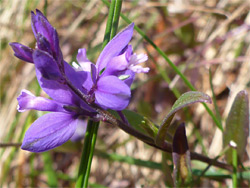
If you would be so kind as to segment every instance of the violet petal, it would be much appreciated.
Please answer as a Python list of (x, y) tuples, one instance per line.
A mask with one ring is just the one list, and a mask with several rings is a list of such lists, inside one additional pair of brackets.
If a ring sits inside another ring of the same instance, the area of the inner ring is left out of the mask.
[(95, 91), (96, 103), (105, 109), (122, 110), (127, 107), (131, 94), (130, 88), (122, 81), (117, 78), (118, 77), (112, 76), (104, 76), (106, 77), (101, 77), (97, 83), (97, 90)]
[(38, 33), (45, 37), (50, 44), (51, 48), (53, 52), (53, 56), (57, 61), (57, 62), (61, 63), (63, 58), (62, 59), (62, 54), (59, 46), (59, 42), (58, 35), (56, 31), (51, 25), (47, 19), (40, 11), (36, 9), (36, 14), (33, 12), (31, 12), (31, 18), (32, 24), (31, 24), (33, 32), (36, 38), (37, 38)]
[(71, 138), (70, 139), (71, 141), (76, 142), (84, 138), (86, 132), (87, 126), (87, 119), (82, 119), (78, 118), (77, 127), (75, 132)]
[(124, 83), (130, 87), (131, 86), (133, 82), (135, 77), (135, 73), (134, 72), (130, 70), (125, 70), (127, 71), (124, 71), (120, 74), (125, 75), (130, 75), (128, 76), (130, 77), (125, 80), (124, 79)]
[(86, 53), (86, 49), (84, 48), (80, 49), (78, 49), (78, 53), (76, 58), (78, 63), (79, 63), (80, 66), (83, 71), (91, 72), (91, 66), (92, 62), (88, 59)]
[(37, 35), (37, 37), (36, 37), (38, 49), (40, 49), (40, 50), (48, 52), (50, 55), (54, 55), (53, 54), (49, 41), (42, 35), (38, 32)]
[(126, 59), (126, 57), (125, 52), (124, 54), (117, 56), (113, 57), (108, 63), (105, 70), (101, 76), (116, 75), (120, 73), (118, 72), (125, 70), (127, 68), (128, 62)]
[(112, 58), (120, 54), (120, 53), (128, 44), (132, 37), (133, 33), (134, 23), (132, 23), (126, 28), (115, 36), (106, 46), (103, 50), (98, 59), (96, 64), (98, 71), (98, 73), (104, 68), (108, 65), (107, 64), (110, 60)]
[[(64, 104), (75, 104), (74, 102), (75, 100), (74, 95), (71, 91), (69, 87), (64, 83), (57, 80), (47, 79), (47, 78), (43, 76), (42, 68), (36, 68), (36, 73), (37, 79), (42, 89), (53, 99), (58, 102), (60, 102)], [(36, 56), (50, 56), (44, 52), (43, 52), (39, 50), (35, 50), (37, 51), (37, 55), (33, 54)], [(46, 58), (40, 57), (39, 59), (37, 58), (36, 60), (38, 65), (39, 63), (42, 67), (43, 62), (38, 62), (41, 60), (49, 59), (49, 57), (44, 57)], [(47, 69), (55, 69), (57, 70), (55, 63), (52, 61), (51, 65), (47, 65), (50, 67)], [(46, 61), (45, 64), (47, 64)]]
[(61, 145), (70, 139), (74, 133), (76, 129), (77, 122), (78, 120), (74, 118), (70, 115), (65, 113), (57, 112), (53, 112), (44, 115), (36, 120), (30, 127), (26, 132), (25, 135), (21, 148), (32, 152), (41, 152), (46, 151), (52, 149)]
[(93, 64), (91, 64), (91, 75), (93, 83), (96, 84), (96, 80), (97, 82), (96, 78), (97, 80), (97, 74), (96, 70), (97, 72), (95, 65)]
[[(91, 85), (90, 76), (90, 72), (80, 71), (75, 71), (68, 63), (64, 62), (65, 73), (67, 77), (71, 82), (74, 86), (75, 87), (83, 93), (86, 94), (88, 90), (84, 88), (82, 87), (83, 85), (88, 86), (88, 89), (93, 85)], [(90, 112), (95, 112), (95, 110), (94, 110), (82, 100), (73, 92), (72, 92), (72, 96), (73, 96), (72, 100), (73, 103)], [(71, 90), (72, 89), (68, 88), (69, 91), (71, 91)]]
[[(45, 52), (40, 50), (36, 50), (33, 54), (33, 58), (35, 63), (36, 69), (36, 73), (38, 81), (42, 89), (53, 99), (58, 102), (69, 105), (74, 105), (79, 106), (88, 111), (93, 112), (95, 111), (91, 108), (76, 95), (69, 87), (59, 71), (58, 67), (52, 56)], [(74, 86), (82, 92), (85, 93), (82, 87), (83, 83), (85, 82), (87, 77), (87, 73), (82, 71), (76, 72), (68, 63), (64, 62), (65, 73), (67, 77), (71, 82)]]
[(55, 80), (59, 82), (62, 82), (63, 79), (56, 62), (55, 61), (52, 56), (51, 56), (47, 53), (43, 51), (39, 50), (35, 50), (33, 54), (33, 59), (35, 64), (36, 70), (39, 70), (44, 78), (48, 80)]
[(17, 99), (18, 101), (18, 111), (21, 112), (25, 112), (23, 111), (34, 109), (32, 110), (47, 111), (62, 112), (66, 112), (63, 107), (63, 104), (61, 104), (55, 101), (41, 97), (37, 97), (33, 95), (30, 91), (24, 90), (22, 90), (20, 95), (19, 95)]
[(33, 54), (33, 49), (30, 48), (19, 43), (13, 42), (14, 43), (9, 43), (9, 44), (12, 48), (14, 52), (14, 55), (18, 58), (24, 61), (28, 62), (33, 63), (32, 52)]

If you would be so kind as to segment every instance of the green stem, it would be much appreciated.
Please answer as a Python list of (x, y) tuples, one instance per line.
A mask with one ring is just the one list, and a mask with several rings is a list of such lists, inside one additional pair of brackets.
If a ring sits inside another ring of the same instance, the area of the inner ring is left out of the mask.
[[(134, 28), (154, 49), (166, 60), (169, 65), (181, 78), (184, 82), (189, 88), (190, 90), (195, 91), (196, 91), (195, 87), (189, 81), (185, 76), (178, 68), (167, 56), (155, 43), (151, 40), (150, 39), (140, 28), (135, 25)], [(222, 124), (218, 120), (211, 110), (207, 105), (208, 104), (202, 103), (205, 108), (217, 126), (222, 132), (223, 130)], [(121, 18), (127, 22), (128, 24), (132, 23), (132, 21), (128, 18), (125, 15), (121, 14)], [(108, 0), (102, 0), (105, 4), (109, 6), (110, 2), (109, 4)]]
[(211, 68), (209, 68), (209, 78), (210, 86), (212, 93), (212, 98), (214, 105), (216, 114), (218, 121), (220, 121), (221, 124), (221, 117), (219, 111), (219, 109), (217, 103), (215, 94), (213, 85), (212, 80), (212, 75)]
[[(91, 120), (89, 120), (85, 136), (84, 144), (82, 153), (80, 165), (78, 173), (78, 179), (77, 177), (76, 187), (82, 187), (86, 188), (88, 185), (88, 181), (90, 173), (92, 159), (96, 141), (99, 124), (99, 122), (94, 122)], [(107, 44), (115, 35), (117, 30), (120, 14), (122, 4), (122, 0), (112, 0), (110, 6), (108, 18), (104, 37), (103, 46), (102, 45), (103, 49)]]
[(76, 187), (87, 187), (88, 185), (88, 179), (90, 171), (91, 164), (93, 155), (93, 151), (94, 151), (97, 133), (99, 125), (99, 122), (94, 122), (90, 120), (88, 122), (87, 130), (85, 134), (85, 137), (83, 149), (81, 159), (80, 165), (78, 173), (78, 178), (76, 183)]
[(237, 150), (236, 148), (232, 148), (232, 158), (233, 172), (232, 176), (233, 188), (237, 188), (237, 159), (238, 161), (237, 156)]
[(115, 1), (116, 5), (115, 6), (113, 20), (111, 32), (110, 36), (110, 40), (115, 36), (117, 31), (119, 20), (121, 10), (122, 4), (122, 0), (112, 0)]
[(115, 6), (116, 2), (115, 4), (115, 1), (111, 1), (110, 7), (109, 8), (109, 12), (108, 19), (106, 24), (106, 28), (103, 42), (102, 49), (106, 46), (111, 39), (110, 36), (111, 36), (111, 32), (113, 21)]

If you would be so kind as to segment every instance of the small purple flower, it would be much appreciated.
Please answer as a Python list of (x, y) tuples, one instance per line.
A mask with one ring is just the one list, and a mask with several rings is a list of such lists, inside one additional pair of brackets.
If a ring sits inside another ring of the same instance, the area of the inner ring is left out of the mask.
[(82, 86), (88, 91), (88, 95), (100, 106), (104, 109), (122, 110), (128, 106), (131, 95), (130, 87), (134, 79), (135, 73), (148, 72), (150, 68), (144, 68), (138, 65), (139, 64), (147, 60), (147, 56), (144, 54), (137, 55), (132, 51), (132, 47), (128, 44), (132, 37), (134, 24), (132, 22), (128, 27), (118, 34), (109, 42), (100, 55), (97, 61), (96, 65), (92, 64), (87, 58), (85, 49), (80, 49), (78, 52), (77, 59), (80, 66), (75, 66), (79, 71), (83, 71), (92, 72), (88, 74), (89, 77), (87, 82), (93, 84), (86, 84)]
[(79, 123), (83, 123), (83, 117), (92, 117), (96, 115), (96, 112), (77, 95), (72, 91), (66, 83), (65, 75), (75, 88), (76, 88), (83, 93), (87, 93), (82, 86), (87, 79), (87, 73), (83, 71), (77, 72), (68, 64), (64, 61), (62, 57), (56, 30), (50, 25), (47, 19), (43, 16), (41, 12), (37, 10), (36, 16), (32, 11), (32, 28), (37, 41), (37, 48), (33, 49), (17, 43), (12, 43), (10, 44), (15, 53), (16, 56), (21, 59), (29, 62), (35, 65), (37, 79), (41, 87), (52, 99), (52, 100), (41, 97), (36, 97), (27, 90), (23, 90), (18, 98), (18, 111), (22, 112), (31, 109), (43, 111), (50, 111), (51, 113), (46, 114), (36, 120), (31, 126), (26, 133), (21, 148), (27, 150), (34, 152), (40, 152), (49, 150), (62, 144), (71, 138), (74, 134)]
[[(68, 87), (63, 81), (58, 68), (52, 57), (45, 52), (36, 49), (33, 54), (33, 58), (36, 70), (37, 78), (39, 83), (42, 88), (53, 100), (46, 99), (41, 97), (36, 97), (24, 89), (18, 99), (18, 110), (21, 112), (32, 109), (43, 111), (50, 111), (51, 113), (44, 115), (36, 120), (31, 126), (26, 133), (21, 148), (27, 150), (34, 152), (43, 152), (58, 146), (62, 144), (71, 138), (76, 130), (78, 122), (83, 122), (82, 118), (88, 116), (92, 117), (96, 114), (95, 111), (84, 102), (73, 92)], [(80, 89), (82, 84), (81, 80), (84, 80), (83, 72), (76, 72), (65, 62), (65, 73), (75, 86)]]

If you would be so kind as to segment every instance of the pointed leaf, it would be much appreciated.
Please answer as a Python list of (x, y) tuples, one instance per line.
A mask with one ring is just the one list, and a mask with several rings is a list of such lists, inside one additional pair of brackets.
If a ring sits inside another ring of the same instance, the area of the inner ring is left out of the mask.
[(192, 180), (192, 172), (191, 168), (190, 155), (185, 129), (185, 125), (183, 122), (177, 129), (174, 136), (173, 141), (173, 154), (172, 152), (174, 167), (174, 182), (176, 187), (185, 187), (189, 185)]
[[(249, 134), (249, 105), (248, 96), (247, 92), (243, 90), (238, 93), (234, 101), (226, 121), (226, 126), (225, 131), (223, 135), (223, 145), (224, 147), (228, 145), (231, 140), (233, 140), (237, 145), (237, 152), (240, 159), (242, 160), (243, 158), (246, 147), (247, 142), (247, 138)], [(226, 154), (226, 158), (228, 163), (232, 163), (232, 149), (230, 148)]]
[(196, 102), (201, 102), (212, 103), (212, 102), (211, 98), (207, 95), (201, 92), (194, 91), (190, 91), (185, 93), (179, 97), (172, 107), (172, 109), (171, 110), (163, 121), (160, 127), (157, 135), (155, 139), (156, 144), (160, 146), (163, 145), (164, 142), (167, 134), (167, 129), (168, 129), (173, 118), (176, 112), (181, 109), (191, 104), (198, 103)]

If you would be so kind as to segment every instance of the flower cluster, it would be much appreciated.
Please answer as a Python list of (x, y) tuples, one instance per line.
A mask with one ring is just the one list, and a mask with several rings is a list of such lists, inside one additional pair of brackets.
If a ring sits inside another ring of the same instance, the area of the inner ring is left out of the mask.
[[(37, 42), (35, 50), (18, 43), (10, 43), (16, 57), (20, 59), (35, 65), (37, 79), (41, 87), (48, 95), (52, 99), (48, 99), (41, 97), (37, 97), (27, 90), (22, 90), (18, 100), (18, 111), (21, 112), (32, 109), (43, 111), (50, 111), (51, 113), (46, 114), (36, 120), (26, 132), (21, 148), (27, 150), (34, 152), (42, 152), (56, 147), (64, 143), (74, 136), (78, 131), (76, 131), (79, 125), (86, 125), (83, 119), (87, 117), (94, 118), (98, 114), (90, 104), (94, 104), (104, 109), (122, 110), (128, 106), (131, 95), (130, 87), (135, 77), (135, 73), (148, 72), (150, 68), (142, 68), (139, 64), (147, 60), (147, 56), (143, 54), (137, 55), (132, 51), (132, 47), (128, 44), (132, 37), (134, 24), (131, 24), (111, 40), (102, 51), (95, 65), (87, 58), (85, 49), (78, 49), (77, 59), (78, 63), (74, 62), (72, 68), (68, 63), (64, 61), (61, 50), (59, 46), (59, 41), (57, 32), (51, 25), (45, 16), (37, 9), (36, 14), (32, 11), (32, 29)], [(79, 92), (86, 96), (85, 101), (79, 96)]]

